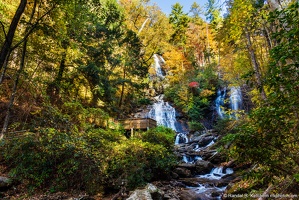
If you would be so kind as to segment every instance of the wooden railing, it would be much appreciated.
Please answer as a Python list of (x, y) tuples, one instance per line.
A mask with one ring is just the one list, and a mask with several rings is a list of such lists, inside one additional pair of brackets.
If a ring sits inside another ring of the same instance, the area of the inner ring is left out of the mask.
[(150, 118), (128, 118), (130, 119), (119, 120), (119, 124), (120, 122), (123, 126), (125, 130), (140, 129), (142, 130), (152, 128), (157, 126), (157, 122), (154, 120)]

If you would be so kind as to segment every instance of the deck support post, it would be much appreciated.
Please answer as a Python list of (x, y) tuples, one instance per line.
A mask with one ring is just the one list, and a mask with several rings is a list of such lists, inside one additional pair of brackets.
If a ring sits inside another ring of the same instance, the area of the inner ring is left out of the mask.
[(131, 128), (131, 136), (133, 139), (134, 133), (134, 128)]

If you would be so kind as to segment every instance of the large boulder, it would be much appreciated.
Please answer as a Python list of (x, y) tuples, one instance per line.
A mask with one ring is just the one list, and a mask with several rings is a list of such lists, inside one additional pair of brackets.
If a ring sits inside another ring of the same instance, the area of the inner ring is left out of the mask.
[(196, 164), (188, 163), (181, 163), (177, 165), (179, 166), (178, 167), (182, 168), (186, 168), (192, 170), (194, 170), (196, 166), (194, 165)]
[(183, 191), (182, 189), (179, 195), (180, 199), (181, 200), (196, 200), (201, 199), (197, 194), (197, 193), (192, 190), (187, 189), (183, 189)]
[(212, 200), (213, 198), (209, 198), (209, 197), (202, 193), (198, 193), (194, 190), (190, 189), (184, 189), (180, 192), (179, 196), (180, 194), (180, 200), (210, 200), (210, 199)]
[(222, 154), (218, 152), (215, 153), (215, 154), (208, 158), (208, 159), (211, 163), (216, 164), (222, 163), (226, 161), (226, 157)]
[(10, 179), (6, 177), (0, 176), (0, 190), (2, 190), (8, 188), (12, 185), (12, 183), (11, 179)]
[(198, 142), (199, 147), (204, 147), (211, 143), (215, 138), (213, 135), (207, 135), (202, 137), (201, 137), (199, 141)]
[(175, 169), (174, 168), (174, 173), (176, 173), (179, 177), (183, 178), (187, 177), (191, 177), (192, 175), (192, 174), (191, 170), (188, 169), (183, 167), (179, 167)]
[(132, 193), (129, 198), (126, 199), (128, 200), (161, 200), (163, 199), (163, 195), (159, 189), (154, 185), (153, 184), (149, 184), (143, 189), (138, 189), (132, 192)]
[(187, 189), (183, 189), (180, 194), (180, 200), (216, 200), (220, 198), (221, 196), (221, 192), (219, 192), (219, 190), (215, 188), (210, 188), (208, 189), (204, 192), (200, 193), (196, 192), (196, 189), (189, 189), (185, 188)]
[(200, 156), (201, 156), (203, 160), (207, 160), (214, 156), (217, 152), (216, 150), (203, 150), (201, 151), (200, 152)]
[(214, 165), (208, 161), (203, 160), (199, 160), (195, 163), (196, 173), (200, 175), (201, 175), (205, 174), (210, 173), (213, 168), (214, 168)]
[(179, 180), (186, 186), (189, 187), (198, 187), (198, 186), (200, 183), (200, 179), (196, 178), (197, 177), (194, 177), (190, 178), (183, 178)]

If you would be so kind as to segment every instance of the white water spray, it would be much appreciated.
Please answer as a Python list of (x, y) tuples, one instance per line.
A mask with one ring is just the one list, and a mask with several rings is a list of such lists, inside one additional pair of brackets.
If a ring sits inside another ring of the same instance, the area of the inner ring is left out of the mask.
[(240, 110), (239, 109), (242, 102), (242, 96), (240, 87), (231, 87), (230, 90), (230, 101), (231, 109), (234, 111)]
[(156, 54), (154, 54), (153, 59), (154, 57), (155, 64), (156, 65), (154, 65), (157, 77), (159, 77), (163, 79), (166, 77), (163, 75), (163, 73), (162, 68), (160, 63), (162, 62), (163, 63), (165, 62), (164, 59), (161, 59), (162, 57)]
[(156, 97), (157, 102), (153, 104), (152, 108), (149, 112), (148, 115), (148, 117), (156, 120), (158, 125), (161, 125), (172, 129), (175, 131), (177, 131), (175, 124), (176, 122), (176, 117), (175, 110), (168, 102), (164, 102), (163, 97), (163, 95), (161, 95)]
[(224, 109), (224, 102), (226, 95), (226, 89), (225, 87), (223, 91), (219, 90), (217, 92), (217, 97), (215, 101), (216, 109), (217, 112), (219, 117), (222, 119), (223, 119), (225, 114)]

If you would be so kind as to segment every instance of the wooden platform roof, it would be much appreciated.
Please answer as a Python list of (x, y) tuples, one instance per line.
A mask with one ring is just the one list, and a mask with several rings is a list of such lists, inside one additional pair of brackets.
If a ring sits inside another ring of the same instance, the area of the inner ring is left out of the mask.
[(126, 119), (118, 120), (123, 126), (125, 130), (138, 129), (147, 129), (152, 128), (157, 126), (157, 124), (156, 120), (149, 118), (130, 118)]

